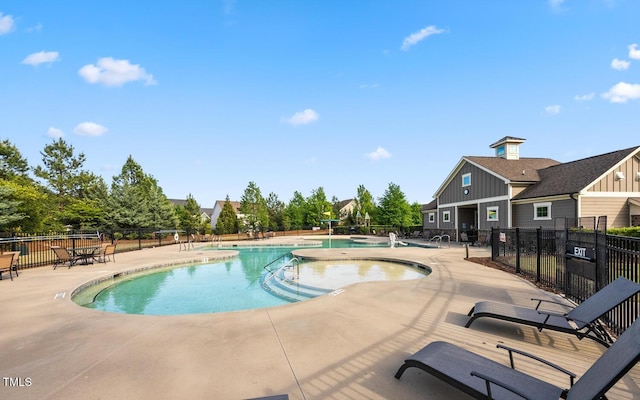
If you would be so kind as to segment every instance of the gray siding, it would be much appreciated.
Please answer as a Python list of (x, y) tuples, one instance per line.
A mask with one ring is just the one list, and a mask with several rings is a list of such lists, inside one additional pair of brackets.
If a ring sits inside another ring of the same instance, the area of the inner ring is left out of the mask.
[[(439, 209), (438, 213), (439, 213), (438, 217), (440, 222), (439, 223), (439, 228), (442, 229), (455, 229), (456, 225), (455, 220), (456, 220), (455, 209), (454, 207), (447, 207)], [(448, 222), (444, 222), (444, 220), (443, 216), (445, 212), (449, 212), (450, 219)]]
[[(575, 201), (569, 199), (563, 200), (550, 201), (551, 205), (551, 220), (534, 220), (534, 203), (519, 204), (513, 206), (512, 225), (514, 227), (532, 227), (555, 228), (555, 219), (560, 218), (575, 218)], [(537, 203), (543, 203), (548, 201), (541, 200), (534, 202)]]
[[(508, 200), (501, 201), (487, 202), (479, 204), (478, 210), (479, 228), (481, 230), (489, 230), (493, 227), (508, 227)], [(487, 208), (498, 206), (498, 221), (487, 221)]]
[[(427, 230), (428, 229), (435, 229), (437, 228), (438, 216), (438, 211), (436, 210), (429, 210), (431, 211), (424, 212), (423, 215), (423, 229)], [(430, 223), (429, 220), (429, 214), (434, 214), (434, 222)]]
[[(502, 180), (469, 163), (465, 163), (445, 188), (439, 197), (439, 204), (445, 204), (474, 201), (499, 196), (504, 196), (508, 194), (508, 185)], [(471, 186), (465, 187), (469, 189), (469, 194), (465, 195), (463, 191), (465, 189), (462, 185), (462, 174), (471, 173)]]

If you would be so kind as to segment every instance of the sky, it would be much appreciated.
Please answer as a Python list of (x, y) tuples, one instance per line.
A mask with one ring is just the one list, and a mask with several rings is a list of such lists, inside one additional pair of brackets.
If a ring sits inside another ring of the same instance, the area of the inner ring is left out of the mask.
[(544, 157), (566, 162), (640, 145), (640, 2), (635, 0), (530, 0), (526, 1), (398, 0), (391, 1), (285, 0), (138, 1), (2, 0), (0, 4), (0, 140), (9, 139), (33, 166), (42, 165), (42, 149), (61, 137), (87, 158), (83, 168), (103, 177), (109, 186), (129, 156), (158, 181), (168, 198), (185, 199), (190, 193), (202, 207), (212, 207), (216, 200), (239, 200), (250, 181), (256, 183), (264, 196), (274, 193), (287, 204), (296, 190), (306, 197), (322, 186), (329, 200), (354, 198), (361, 184), (378, 200), (392, 183), (399, 186), (409, 202), (428, 203), (462, 156), (493, 156), (491, 144), (508, 135), (527, 139), (520, 147), (520, 157)]

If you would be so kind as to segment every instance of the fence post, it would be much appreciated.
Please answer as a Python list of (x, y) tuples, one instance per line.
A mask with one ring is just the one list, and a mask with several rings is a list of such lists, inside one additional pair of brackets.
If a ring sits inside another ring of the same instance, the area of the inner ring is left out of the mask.
[(142, 229), (140, 228), (138, 228), (138, 238), (139, 246), (138, 250), (141, 250), (142, 248)]
[(542, 228), (540, 227), (536, 229), (536, 282), (540, 283), (541, 279), (541, 262), (542, 242), (542, 237), (541, 239), (542, 232)]
[(515, 246), (516, 256), (516, 274), (517, 274), (521, 272), (520, 265), (520, 229), (516, 228), (515, 232), (516, 238), (515, 242), (516, 242)]

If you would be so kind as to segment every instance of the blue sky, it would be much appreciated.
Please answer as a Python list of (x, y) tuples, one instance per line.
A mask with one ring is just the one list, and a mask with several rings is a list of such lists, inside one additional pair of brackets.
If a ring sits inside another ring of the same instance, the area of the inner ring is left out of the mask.
[(0, 138), (12, 141), (33, 166), (41, 164), (40, 150), (60, 136), (88, 157), (85, 168), (104, 177), (109, 185), (130, 154), (148, 174), (155, 176), (168, 198), (184, 198), (191, 193), (204, 208), (227, 196), (238, 201), (250, 181), (257, 183), (265, 197), (272, 191), (287, 203), (296, 189), (306, 196), (321, 185), (328, 197), (354, 198), (358, 185), (364, 185), (378, 199), (392, 182), (400, 186), (409, 202), (427, 203), (463, 155), (494, 155), (488, 145), (507, 135), (528, 139), (521, 147), (521, 157), (548, 157), (563, 162), (640, 145), (640, 2), (634, 0), (424, 1), (285, 1), (236, 0), (171, 2), (3, 0), (0, 4)]

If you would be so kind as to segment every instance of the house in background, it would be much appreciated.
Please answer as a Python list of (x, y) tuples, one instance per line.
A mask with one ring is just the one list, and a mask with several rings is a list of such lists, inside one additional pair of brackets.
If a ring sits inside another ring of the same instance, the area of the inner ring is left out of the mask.
[[(203, 222), (209, 222), (211, 219), (211, 217), (213, 210), (212, 208), (202, 208), (201, 206), (200, 211), (200, 215)], [(185, 207), (186, 203), (186, 199), (168, 199), (174, 206), (178, 206)]]
[[(223, 200), (216, 201), (212, 210), (211, 217), (211, 228), (215, 231), (217, 224), (217, 222), (226, 201)], [(241, 203), (236, 201), (229, 201), (239, 219), (242, 219), (243, 215), (239, 211)]]
[(553, 228), (559, 219), (577, 219), (583, 217), (607, 216), (607, 228), (640, 225), (640, 147), (629, 148), (566, 163), (562, 163), (548, 158), (532, 158), (520, 157), (520, 146), (526, 139), (507, 136), (489, 146), (495, 150), (494, 157), (468, 156), (462, 157), (434, 195), (436, 201), (423, 206), (423, 228), (428, 238), (439, 233), (446, 233), (457, 239), (460, 233), (465, 232), (470, 238), (490, 231), (492, 227), (534, 227)]
[(336, 207), (337, 211), (337, 216), (340, 220), (342, 222), (349, 218), (355, 208), (356, 204), (355, 199), (346, 199), (348, 200), (343, 200), (337, 203)]

